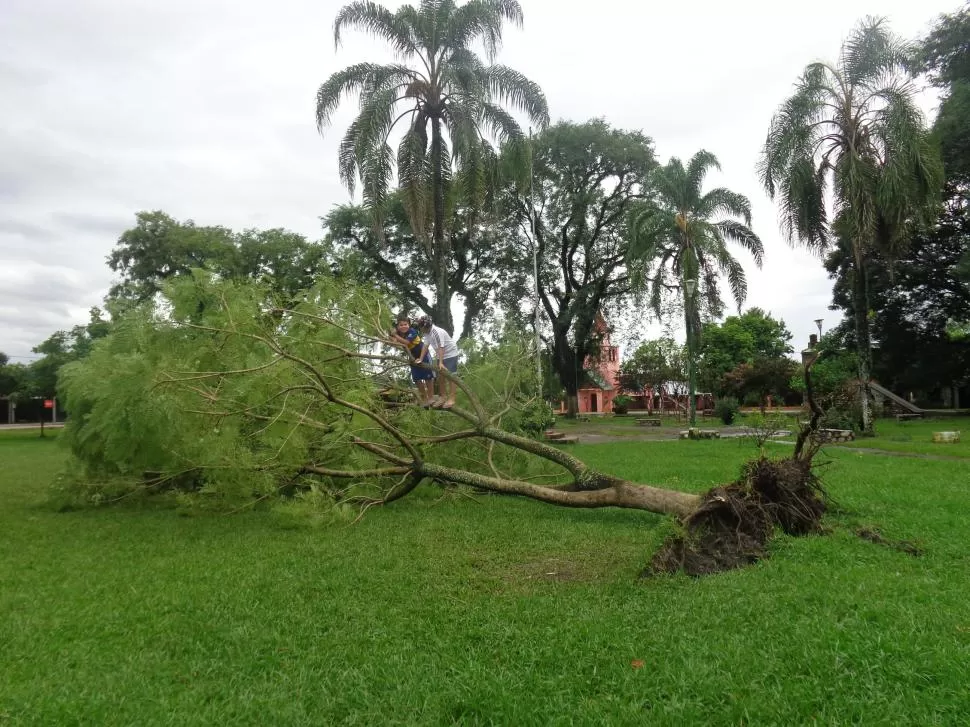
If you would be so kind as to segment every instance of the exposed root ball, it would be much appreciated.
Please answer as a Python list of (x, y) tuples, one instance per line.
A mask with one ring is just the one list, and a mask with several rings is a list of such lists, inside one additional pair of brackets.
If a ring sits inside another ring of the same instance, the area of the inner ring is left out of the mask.
[(821, 518), (826, 509), (826, 496), (812, 470), (810, 462), (794, 459), (772, 460), (761, 458), (745, 465), (737, 482), (727, 486), (717, 487), (706, 493), (700, 506), (684, 520), (682, 532), (667, 539), (642, 576), (683, 571), (690, 575), (699, 576), (744, 566), (764, 557), (768, 541), (776, 527), (791, 535), (802, 535), (819, 531)]

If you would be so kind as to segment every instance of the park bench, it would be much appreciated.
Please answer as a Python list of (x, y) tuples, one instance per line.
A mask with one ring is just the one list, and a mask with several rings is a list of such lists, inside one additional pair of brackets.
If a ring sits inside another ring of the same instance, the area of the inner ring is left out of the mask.
[(638, 426), (647, 426), (660, 427), (662, 424), (662, 420), (658, 417), (637, 417), (635, 421)]
[(547, 430), (543, 433), (546, 439), (552, 441), (556, 441), (560, 440), (566, 436), (564, 432), (557, 431), (553, 430)]
[(913, 419), (922, 419), (924, 414), (918, 413), (899, 413), (895, 415), (896, 421), (905, 421)]

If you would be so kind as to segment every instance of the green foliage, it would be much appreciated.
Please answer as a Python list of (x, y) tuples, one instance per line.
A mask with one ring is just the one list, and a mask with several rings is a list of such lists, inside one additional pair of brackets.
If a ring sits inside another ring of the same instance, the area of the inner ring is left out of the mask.
[(729, 397), (721, 397), (715, 402), (714, 413), (726, 426), (732, 424), (740, 409), (739, 401), (736, 398), (728, 396)]
[(614, 413), (619, 414), (626, 414), (629, 408), (629, 404), (633, 402), (633, 397), (622, 394), (619, 394), (613, 398), (612, 404)]
[(724, 376), (745, 364), (753, 364), (758, 360), (781, 368), (784, 364), (774, 362), (788, 361), (787, 356), (793, 350), (790, 342), (792, 337), (783, 320), (777, 320), (760, 308), (751, 308), (739, 316), (730, 316), (720, 323), (712, 322), (706, 323), (702, 326), (699, 359), (699, 383), (703, 390), (737, 395), (743, 398), (747, 392), (745, 388), (725, 388)]
[[(110, 335), (95, 344), (90, 356), (64, 367), (62, 386), (66, 405), (73, 414), (63, 436), (76, 461), (80, 481), (117, 489), (119, 480), (132, 488), (181, 490), (180, 501), (224, 509), (228, 503), (302, 492), (316, 488), (336, 499), (385, 494), (401, 476), (381, 471), (388, 463), (358, 442), (395, 452), (404, 445), (379, 420), (386, 421), (413, 443), (460, 428), (460, 419), (401, 404), (393, 393), (407, 373), (407, 359), (381, 349), (372, 337), (384, 329), (391, 308), (370, 290), (325, 277), (289, 309), (277, 307), (267, 286), (245, 281), (219, 280), (200, 270), (166, 283), (164, 300), (147, 302), (123, 315)], [(512, 342), (472, 354), (462, 378), (490, 410), (520, 430), (534, 432), (547, 414), (533, 404), (531, 368), (522, 364), (529, 350)], [(426, 448), (424, 459), (479, 472), (549, 472), (545, 464), (507, 447), (490, 448), (476, 440), (461, 438)]]
[[(819, 344), (819, 349), (827, 353), (811, 367), (811, 377), (814, 395), (819, 404), (824, 408), (834, 405), (845, 397), (848, 391), (856, 389), (854, 383), (857, 379), (857, 357), (854, 352), (838, 348), (837, 338), (831, 334), (825, 334)], [(792, 389), (798, 392), (805, 392), (805, 387), (803, 370), (799, 367), (798, 371), (791, 378), (789, 383)]]
[[(970, 379), (970, 342), (951, 337), (950, 332), (959, 332), (961, 321), (970, 321), (970, 280), (965, 278), (963, 270), (970, 257), (970, 215), (962, 192), (956, 184), (947, 183), (946, 203), (932, 229), (912, 235), (906, 250), (893, 260), (874, 252), (867, 267), (868, 303), (873, 314), (870, 319), (873, 335), (880, 343), (872, 368), (873, 377), (893, 392), (912, 393), (922, 401), (933, 401), (937, 391), (945, 387), (965, 385)], [(826, 266), (834, 280), (833, 305), (844, 311), (850, 321), (856, 313), (852, 284), (853, 266), (850, 251), (839, 248), (827, 257)]]
[(517, 411), (515, 416), (507, 418), (503, 422), (506, 428), (511, 431), (524, 433), (537, 438), (546, 430), (553, 426), (556, 420), (555, 411), (547, 402), (540, 400), (531, 400)]
[(780, 196), (783, 228), (791, 241), (797, 240), (814, 250), (827, 252), (833, 234), (823, 197), (831, 189), (846, 237), (852, 242), (857, 260), (863, 260), (873, 245), (895, 250), (904, 240), (909, 219), (924, 219), (938, 197), (941, 181), (940, 163), (931, 145), (906, 66), (912, 52), (908, 45), (890, 32), (884, 19), (866, 18), (846, 40), (838, 64), (810, 63), (798, 80), (795, 93), (783, 103), (772, 120), (760, 166), (762, 181), (771, 198)]
[(0, 396), (10, 396), (26, 389), (26, 381), (29, 374), (29, 370), (27, 365), (18, 363), (9, 363), (8, 357), (0, 351)]
[(766, 406), (768, 396), (784, 399), (791, 393), (790, 381), (798, 366), (793, 360), (786, 358), (772, 358), (759, 357), (748, 363), (741, 363), (734, 369), (723, 376), (718, 389), (742, 397), (746, 400), (753, 399), (760, 406)]
[(620, 368), (620, 377), (622, 388), (632, 391), (640, 391), (646, 388), (651, 388), (655, 391), (673, 381), (682, 381), (686, 379), (686, 354), (683, 346), (679, 345), (670, 337), (662, 337), (658, 339), (643, 341), (632, 354), (623, 361)]
[[(403, 307), (421, 311), (437, 320), (435, 300), (428, 297), (426, 291), (435, 289), (435, 265), (429, 260), (426, 242), (414, 233), (403, 202), (403, 192), (389, 193), (382, 215), (377, 216), (365, 206), (343, 205), (333, 208), (323, 221), (327, 234), (327, 243), (333, 247), (332, 265), (337, 273), (346, 278), (358, 280), (370, 279), (385, 289), (388, 296)], [(502, 280), (498, 295), (514, 296), (516, 306), (528, 293), (527, 267), (522, 265), (521, 252), (496, 226), (472, 219), (466, 207), (455, 205), (445, 221), (444, 235), (450, 259), (446, 273), (447, 291), (460, 297), (464, 307), (463, 320), (454, 330), (462, 340), (483, 333), (491, 321), (494, 306), (490, 301), (496, 290), (496, 280)]]
[[(279, 361), (270, 348), (258, 339), (272, 323), (265, 312), (266, 289), (261, 286), (230, 281), (215, 282), (201, 272), (166, 284), (170, 314), (149, 301), (119, 319), (112, 334), (98, 343), (87, 358), (64, 367), (61, 390), (72, 418), (65, 430), (65, 440), (90, 479), (126, 478), (136, 483), (152, 472), (169, 477), (190, 473), (194, 487), (227, 495), (246, 496), (271, 492), (288, 478), (296, 476), (315, 450), (325, 450), (332, 461), (346, 461), (348, 457), (340, 454), (340, 431), (346, 431), (354, 422), (336, 418), (333, 407), (308, 395), (306, 380), (291, 362)], [(336, 326), (315, 328), (296, 319), (288, 332), (296, 351), (313, 356), (314, 342), (351, 343)], [(346, 291), (333, 282), (325, 282), (311, 292), (311, 298), (322, 307), (343, 301)], [(328, 377), (351, 377), (360, 372), (347, 361), (333, 361), (327, 367)], [(296, 427), (284, 412), (297, 412), (318, 426)], [(358, 389), (348, 394), (365, 399), (369, 393)], [(244, 369), (255, 372), (250, 375), (223, 374)], [(253, 419), (238, 415), (241, 411), (254, 413)], [(282, 401), (283, 411), (274, 409)]]
[(108, 293), (108, 308), (117, 311), (151, 298), (161, 291), (165, 281), (173, 277), (188, 275), (193, 268), (204, 268), (228, 279), (250, 279), (264, 283), (281, 296), (291, 296), (311, 286), (317, 274), (326, 269), (328, 248), (318, 243), (310, 243), (302, 236), (282, 229), (233, 231), (222, 226), (197, 226), (191, 219), (180, 223), (161, 211), (143, 212), (136, 214), (136, 225), (122, 234), (108, 258), (108, 267), (121, 277)]

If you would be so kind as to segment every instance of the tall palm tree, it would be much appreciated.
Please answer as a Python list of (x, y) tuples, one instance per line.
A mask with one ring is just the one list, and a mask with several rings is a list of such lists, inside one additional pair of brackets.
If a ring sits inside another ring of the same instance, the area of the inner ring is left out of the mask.
[(751, 253), (757, 266), (761, 267), (764, 253), (762, 241), (751, 229), (751, 209), (749, 200), (743, 195), (721, 187), (702, 193), (703, 180), (711, 169), (720, 170), (720, 164), (712, 153), (701, 149), (690, 159), (686, 168), (679, 158), (672, 158), (668, 164), (655, 170), (650, 179), (654, 198), (634, 214), (631, 223), (630, 261), (636, 267), (652, 267), (654, 271), (649, 284), (651, 304), (659, 317), (665, 290), (679, 290), (683, 299), (689, 363), (690, 411), (690, 426), (696, 425), (696, 401), (694, 395), (696, 380), (696, 353), (699, 343), (701, 301), (709, 315), (719, 315), (723, 307), (719, 283), (720, 275), (726, 277), (739, 312), (748, 292), (744, 268), (728, 249), (728, 243), (733, 242)]
[[(339, 46), (342, 31), (354, 27), (389, 43), (399, 61), (391, 64), (359, 63), (334, 74), (317, 90), (316, 119), (321, 133), (345, 95), (360, 95), (360, 112), (347, 131), (339, 147), (339, 170), (342, 181), (353, 194), (358, 176), (362, 183), (364, 201), (379, 222), (395, 167), (413, 230), (421, 240), (435, 279), (435, 319), (452, 332), (448, 270), (451, 255), (445, 228), (448, 212), (459, 199), (470, 211), (479, 209), (498, 167), (492, 140), (520, 151), (523, 160), (529, 150), (521, 128), (507, 108), (524, 113), (533, 125), (544, 128), (549, 122), (548, 104), (539, 86), (511, 68), (493, 63), (506, 21), (521, 26), (524, 17), (518, 0), (471, 0), (460, 6), (453, 0), (427, 0), (392, 11), (370, 0), (359, 0), (345, 6), (334, 21), (334, 42)], [(399, 125), (405, 127), (395, 157), (388, 139)], [(487, 64), (474, 50), (477, 43), (484, 49)]]
[[(780, 198), (780, 219), (788, 239), (824, 256), (836, 242), (847, 245), (853, 258), (853, 304), (859, 365), (861, 425), (865, 432), (872, 429), (869, 389), (871, 362), (869, 309), (866, 282), (866, 260), (876, 246), (890, 257), (905, 244), (912, 224), (927, 217), (942, 186), (942, 171), (935, 148), (931, 147), (925, 122), (915, 102), (916, 87), (905, 69), (912, 49), (889, 31), (883, 18), (865, 18), (845, 42), (837, 63), (816, 62), (809, 64), (795, 84), (795, 93), (781, 105), (772, 120), (759, 167), (762, 184), (771, 198)], [(826, 202), (829, 194), (834, 203), (831, 212)]]

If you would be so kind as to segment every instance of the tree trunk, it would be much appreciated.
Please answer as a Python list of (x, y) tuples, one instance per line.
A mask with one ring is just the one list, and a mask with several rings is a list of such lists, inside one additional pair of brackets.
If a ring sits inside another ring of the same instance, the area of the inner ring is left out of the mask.
[(696, 357), (697, 353), (695, 349), (696, 343), (696, 338), (694, 330), (694, 320), (692, 308), (693, 302), (685, 301), (685, 312), (686, 342), (688, 357), (688, 403), (689, 427), (696, 427)]
[(860, 417), (860, 426), (863, 433), (873, 433), (873, 416), (870, 404), (871, 400), (870, 380), (871, 372), (871, 352), (870, 329), (868, 317), (868, 293), (864, 262), (857, 253), (853, 275), (853, 306), (858, 364)]
[(643, 485), (623, 480), (613, 480), (609, 486), (600, 489), (575, 491), (553, 488), (522, 481), (497, 478), (429, 463), (421, 466), (420, 475), (471, 486), (495, 492), (518, 495), (560, 506), (586, 508), (614, 507), (645, 510), (660, 514), (668, 514), (685, 517), (696, 510), (702, 499), (697, 495)]
[(443, 143), (440, 118), (432, 118), (432, 135), (431, 146), (433, 213), (433, 253), (431, 263), (435, 290), (434, 313), (433, 317), (436, 324), (445, 330), (450, 334), (454, 334), (454, 324), (451, 311), (451, 293), (449, 283), (449, 273), (450, 251), (444, 229), (445, 207), (445, 181), (442, 174), (443, 156)]

